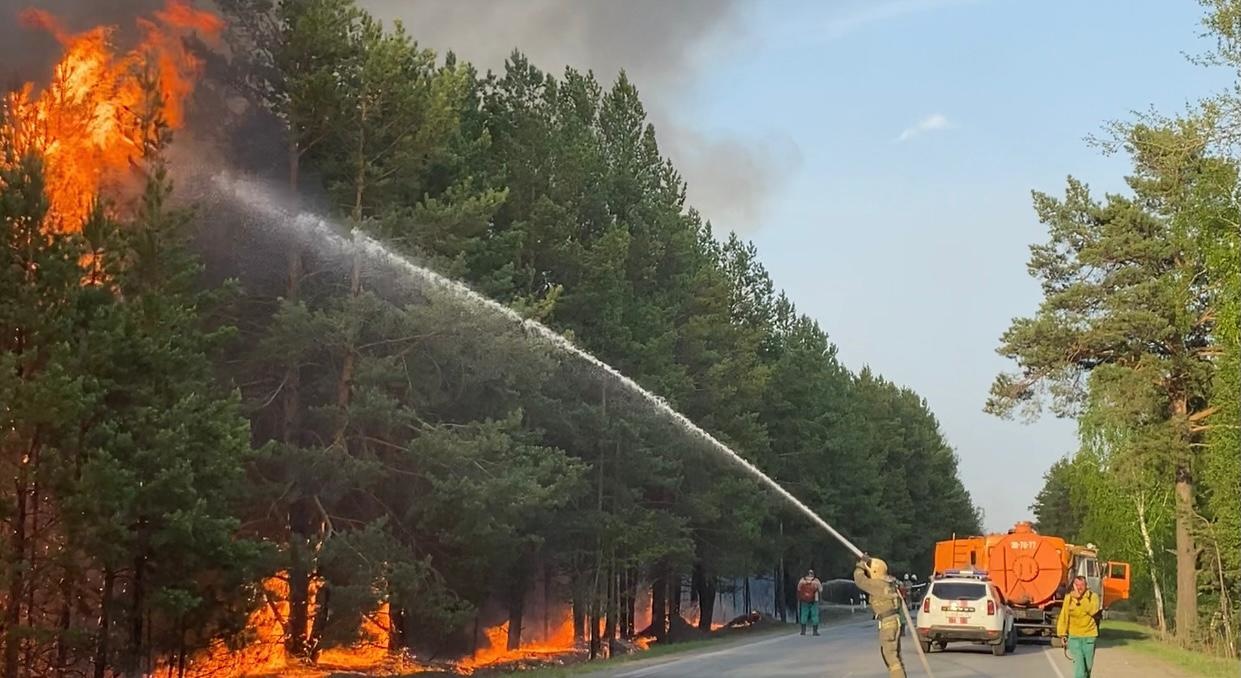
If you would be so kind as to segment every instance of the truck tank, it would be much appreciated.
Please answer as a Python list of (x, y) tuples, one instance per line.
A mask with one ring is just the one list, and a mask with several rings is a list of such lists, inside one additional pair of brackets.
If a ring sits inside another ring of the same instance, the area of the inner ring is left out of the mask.
[(1039, 534), (1028, 521), (1021, 521), (1005, 533), (937, 541), (934, 554), (934, 574), (941, 574), (947, 570), (967, 568), (986, 572), (1016, 616), (1018, 628), (1025, 634), (1053, 635), (1056, 617), (1073, 576), (1079, 574), (1087, 578), (1089, 587), (1101, 596), (1105, 607), (1129, 597), (1129, 564), (1121, 562), (1101, 563), (1093, 546), (1082, 547), (1069, 544), (1061, 537)]
[(999, 538), (988, 538), (988, 564), (986, 569), (1008, 603), (1016, 607), (1044, 607), (1062, 597), (1068, 579), (1069, 565), (1069, 551), (1065, 540), (1059, 537), (1037, 534), (1028, 522), (1018, 523), (1007, 535), (992, 535)]

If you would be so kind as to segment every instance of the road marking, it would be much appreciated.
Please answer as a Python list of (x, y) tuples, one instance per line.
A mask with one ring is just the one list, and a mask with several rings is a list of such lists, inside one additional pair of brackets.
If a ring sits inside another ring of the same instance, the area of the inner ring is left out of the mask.
[(1056, 675), (1060, 678), (1065, 678), (1064, 674), (1060, 670), (1060, 669), (1054, 660), (1054, 656), (1050, 649), (1046, 649), (1042, 652), (1048, 661)]
[(654, 671), (660, 670), (678, 664), (731, 653), (740, 650), (789, 639), (792, 635), (782, 634), (773, 638), (749, 643), (744, 643), (709, 653), (687, 657), (616, 675), (619, 678), (635, 678), (647, 675)]

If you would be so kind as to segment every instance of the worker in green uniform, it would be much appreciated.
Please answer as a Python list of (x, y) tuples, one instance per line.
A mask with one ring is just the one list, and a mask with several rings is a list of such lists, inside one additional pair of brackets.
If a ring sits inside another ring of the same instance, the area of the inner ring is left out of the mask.
[(853, 574), (854, 582), (867, 595), (869, 604), (878, 622), (881, 655), (891, 678), (905, 678), (906, 674), (900, 655), (900, 640), (902, 627), (900, 616), (901, 599), (895, 581), (889, 577), (887, 564), (881, 559), (864, 555), (857, 563)]
[(814, 570), (810, 569), (805, 577), (798, 581), (797, 592), (799, 607), (799, 619), (801, 627), (801, 635), (806, 635), (807, 624), (812, 626), (814, 636), (819, 636), (820, 613), (819, 604), (823, 588), (821, 582), (815, 575)]

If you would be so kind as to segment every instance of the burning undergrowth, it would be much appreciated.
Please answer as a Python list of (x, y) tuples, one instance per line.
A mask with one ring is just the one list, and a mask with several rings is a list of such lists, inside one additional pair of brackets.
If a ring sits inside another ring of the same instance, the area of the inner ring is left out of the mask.
[[(339, 671), (382, 675), (432, 673), (466, 675), (491, 669), (573, 661), (648, 648), (654, 635), (633, 632), (651, 626), (649, 588), (639, 587), (635, 574), (614, 583), (606, 605), (597, 601), (589, 614), (564, 602), (567, 582), (556, 597), (544, 587), (524, 610), (510, 598), (503, 606), (481, 594), (470, 597), (478, 606), (473, 623), (459, 623), (437, 643), (424, 640), (389, 602), (394, 586), (377, 586), (362, 596), (369, 604), (355, 605), (356, 619), (329, 619), (327, 599), (332, 585), (318, 573), (303, 576), (301, 611), (291, 595), (291, 574), (284, 572), (267, 577), (256, 589), (242, 630), (198, 645), (205, 648), (179, 658), (178, 667), (153, 660), (155, 672), (205, 678), (217, 676), (320, 676)], [(190, 97), (199, 85), (205, 59), (187, 46), (192, 38), (212, 44), (226, 27), (217, 15), (197, 9), (183, 0), (170, 0), (163, 8), (132, 20), (133, 44), (117, 40), (122, 31), (111, 25), (84, 28), (41, 9), (29, 8), (18, 16), (25, 29), (45, 35), (63, 51), (45, 83), (26, 83), (5, 96), (5, 135), (16, 153), (35, 152), (44, 159), (50, 230), (66, 234), (80, 230), (97, 196), (125, 194), (141, 184), (143, 160), (162, 130), (185, 128)], [(672, 641), (710, 634), (674, 613), (666, 636)], [(349, 626), (348, 641), (322, 636), (322, 627)], [(611, 626), (624, 599), (629, 603), (619, 627)], [(291, 650), (290, 638), (313, 639)], [(640, 601), (633, 600), (639, 590), (649, 591)], [(605, 617), (610, 625), (605, 632), (599, 621)], [(336, 595), (346, 588), (336, 583)]]

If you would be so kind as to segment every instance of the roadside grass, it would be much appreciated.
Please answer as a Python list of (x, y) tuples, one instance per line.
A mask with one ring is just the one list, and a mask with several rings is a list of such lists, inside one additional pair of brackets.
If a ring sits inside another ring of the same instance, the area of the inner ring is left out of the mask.
[(1241, 662), (1193, 651), (1159, 639), (1155, 630), (1143, 624), (1128, 621), (1108, 620), (1101, 626), (1099, 642), (1100, 647), (1124, 647), (1153, 657), (1192, 674), (1206, 678), (1237, 678)]

